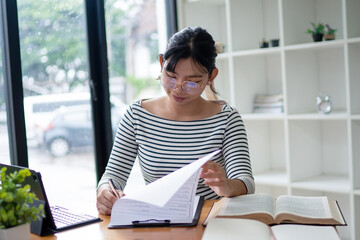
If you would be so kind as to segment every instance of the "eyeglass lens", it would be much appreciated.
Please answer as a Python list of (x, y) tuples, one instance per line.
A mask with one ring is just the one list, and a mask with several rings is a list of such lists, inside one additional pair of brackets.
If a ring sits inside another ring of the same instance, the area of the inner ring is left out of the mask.
[[(164, 75), (161, 79), (161, 82), (164, 88), (165, 87), (167, 89), (172, 90), (170, 89), (175, 89), (177, 86), (178, 85), (176, 79), (171, 77), (165, 76)], [(182, 88), (185, 92), (190, 93), (195, 93), (198, 89), (200, 86), (199, 84), (194, 82), (184, 81), (181, 85)]]

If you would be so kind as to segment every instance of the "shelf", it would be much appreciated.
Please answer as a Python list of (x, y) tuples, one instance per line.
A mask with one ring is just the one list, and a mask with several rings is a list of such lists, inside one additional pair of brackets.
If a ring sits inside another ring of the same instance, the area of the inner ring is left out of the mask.
[(234, 57), (234, 78), (235, 76), (234, 87), (236, 89), (235, 98), (235, 105), (242, 114), (249, 114), (253, 113), (253, 103), (254, 97), (258, 94), (282, 94), (283, 92), (282, 76), (281, 71), (281, 54), (271, 54), (269, 55), (258, 55), (240, 56)]
[(288, 179), (286, 171), (279, 171), (273, 170), (275, 171), (268, 171), (260, 173), (254, 174), (255, 182), (257, 184), (265, 185), (278, 186), (286, 187), (289, 184)]
[[(347, 105), (347, 93), (345, 77), (345, 70), (344, 47), (340, 48), (320, 48), (315, 51), (311, 50), (297, 51), (291, 51), (285, 52), (286, 64), (287, 102), (287, 109), (289, 114), (298, 114), (316, 112), (316, 98), (321, 94), (326, 96), (330, 96), (333, 104), (333, 112), (346, 111)], [(309, 45), (314, 46), (314, 44)]]
[(343, 27), (343, 20), (342, 1), (336, 0), (328, 0), (324, 1), (312, 0), (303, 1), (289, 0), (283, 0), (283, 25), (284, 31), (285, 45), (290, 45), (311, 42), (312, 40), (311, 35), (306, 33), (307, 29), (311, 28), (311, 22), (319, 23), (328, 24), (333, 28), (337, 29), (336, 36), (337, 39), (343, 39), (344, 32)]
[(332, 112), (328, 114), (315, 113), (295, 114), (288, 115), (287, 118), (290, 120), (346, 120), (348, 115), (344, 112)]
[(300, 181), (303, 179), (308, 179), (322, 174), (327, 175), (340, 174), (338, 175), (350, 176), (349, 169), (349, 152), (348, 141), (347, 120), (334, 120), (330, 121), (320, 120), (313, 120), (299, 121), (295, 121), (289, 121), (288, 127), (289, 133), (289, 151), (291, 175), (291, 181)]
[(234, 57), (243, 56), (260, 55), (265, 55), (280, 54), (281, 49), (279, 48), (281, 47), (271, 47), (267, 48), (263, 48), (255, 49), (240, 51), (233, 52), (231, 55)]
[[(250, 148), (250, 154), (252, 163), (252, 167), (254, 175), (265, 175), (262, 173), (273, 173), (275, 176), (275, 172), (282, 172), (280, 171), (273, 171), (276, 169), (286, 169), (285, 144), (285, 138), (284, 121), (280, 120), (270, 120), (267, 119), (263, 120), (253, 121), (243, 120), (247, 130), (248, 141)], [(259, 179), (255, 180), (258, 181)]]
[(282, 113), (250, 113), (246, 114), (243, 114), (241, 115), (244, 120), (280, 120), (284, 119), (284, 114)]
[[(215, 81), (215, 86), (219, 93), (219, 97), (238, 109), (246, 127), (251, 161), (257, 192), (264, 192), (276, 196), (287, 194), (332, 196), (342, 204), (345, 216), (349, 219), (348, 226), (338, 230), (342, 239), (360, 239), (360, 230), (354, 227), (360, 224), (360, 126), (360, 8), (360, 0), (215, 0), (211, 1), (205, 0), (194, 1), (188, 0), (178, 0), (180, 12), (179, 19), (179, 29), (188, 26), (202, 26), (212, 34), (215, 40), (225, 43), (225, 52), (218, 55), (216, 65), (220, 71)], [(283, 96), (283, 113), (254, 113), (254, 100), (256, 95), (279, 95)], [(327, 24), (336, 29), (335, 40), (316, 42), (306, 32), (311, 26), (311, 22)], [(317, 113), (316, 103), (318, 95), (329, 96), (332, 102), (332, 111), (328, 114)], [(262, 40), (280, 39), (280, 44), (276, 47), (258, 48)]]
[(212, 5), (224, 5), (225, 1), (224, 3), (225, 0), (186, 0), (187, 3), (200, 3)]
[(217, 60), (227, 60), (229, 57), (230, 56), (229, 53), (225, 52), (223, 53), (219, 53), (217, 56)]
[(225, 51), (228, 51), (228, 43), (226, 27), (226, 19), (225, 0), (209, 0), (211, 1), (200, 0), (196, 1), (192, 0), (177, 0), (178, 8), (178, 13), (179, 21), (178, 21), (181, 26), (201, 26), (207, 30), (213, 37), (215, 41), (221, 42), (225, 43)]
[(340, 193), (348, 193), (352, 190), (350, 188), (350, 183), (348, 177), (341, 176), (327, 175), (322, 175), (310, 178), (309, 178), (305, 180), (291, 183), (291, 187), (300, 189), (313, 190), (329, 192)]
[(264, 38), (268, 41), (272, 39), (280, 39), (279, 18), (279, 13), (278, 0), (269, 0), (265, 1), (261, 0), (230, 0), (229, 3), (231, 25), (229, 30), (232, 36), (232, 47), (234, 52), (239, 51), (259, 48), (259, 44)]
[(358, 38), (352, 38), (348, 39), (348, 41), (346, 42), (351, 43), (360, 43), (360, 37), (356, 37)]
[(288, 45), (284, 47), (284, 50), (287, 51), (300, 51), (309, 50), (313, 51), (314, 50), (331, 49), (336, 48), (343, 47), (343, 46), (345, 42), (344, 40), (333, 40), (331, 41), (327, 41), (317, 42), (298, 44), (292, 45)]

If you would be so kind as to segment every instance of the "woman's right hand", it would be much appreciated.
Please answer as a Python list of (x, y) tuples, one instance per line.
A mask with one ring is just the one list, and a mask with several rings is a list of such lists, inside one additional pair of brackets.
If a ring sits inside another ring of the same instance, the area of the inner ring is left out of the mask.
[[(118, 199), (114, 192), (113, 192), (108, 184), (102, 184), (104, 185), (100, 186), (97, 192), (97, 204), (96, 204), (98, 211), (100, 214), (109, 215), (111, 214), (111, 210), (116, 200)], [(117, 191), (121, 198), (122, 197), (126, 195), (121, 191), (121, 190), (117, 190)]]

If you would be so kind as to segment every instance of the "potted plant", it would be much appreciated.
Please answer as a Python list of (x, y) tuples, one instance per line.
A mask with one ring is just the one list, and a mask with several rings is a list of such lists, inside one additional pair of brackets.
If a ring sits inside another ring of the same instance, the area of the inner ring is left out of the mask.
[(37, 220), (42, 216), (44, 217), (44, 205), (34, 206), (30, 206), (37, 198), (35, 194), (29, 191), (31, 186), (20, 184), (24, 182), (25, 178), (31, 175), (29, 169), (23, 169), (18, 172), (16, 171), (6, 175), (7, 168), (3, 167), (0, 172), (1, 181), (0, 190), (0, 239), (3, 240), (17, 239), (17, 240), (30, 238), (30, 224), (31, 220)]
[(271, 39), (270, 42), (271, 46), (274, 47), (278, 47), (279, 45), (279, 39)]
[(312, 24), (311, 22), (312, 28), (307, 29), (307, 33), (311, 34), (315, 43), (316, 42), (322, 41), (325, 31), (325, 25), (321, 23), (316, 24), (312, 22)]
[(261, 49), (262, 48), (268, 48), (269, 46), (269, 42), (263, 38), (261, 42), (259, 44)]
[(325, 40), (334, 40), (335, 38), (335, 31), (336, 33), (337, 29), (332, 28), (328, 25), (330, 24), (326, 24), (326, 28), (325, 37), (324, 35)]

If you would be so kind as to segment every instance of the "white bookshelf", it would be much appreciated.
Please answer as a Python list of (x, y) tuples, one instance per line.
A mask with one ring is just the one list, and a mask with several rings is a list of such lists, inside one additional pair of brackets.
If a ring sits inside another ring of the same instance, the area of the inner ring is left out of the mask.
[[(282, 194), (309, 195), (327, 195), (339, 201), (348, 226), (338, 228), (342, 239), (360, 239), (360, 23), (360, 0), (210, 0), (178, 0), (178, 16), (179, 28), (190, 26), (202, 26), (212, 34), (215, 40), (225, 43), (225, 52), (218, 55), (217, 62), (219, 73), (215, 85), (222, 98), (238, 109), (243, 117), (247, 130), (251, 157), (257, 192), (267, 192), (275, 197)], [(282, 94), (284, 99), (284, 113), (253, 113), (253, 99), (256, 94)], [(311, 36), (305, 32), (310, 26), (310, 22), (318, 22), (327, 23), (332, 27), (337, 29), (336, 39), (331, 41), (313, 42)], [(316, 98), (320, 92), (332, 97), (333, 111), (327, 115), (316, 113)], [(263, 39), (280, 39), (279, 47), (259, 48), (259, 43)]]

